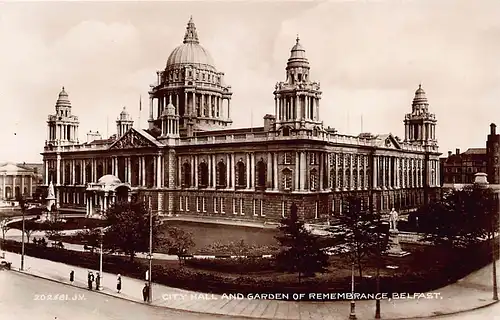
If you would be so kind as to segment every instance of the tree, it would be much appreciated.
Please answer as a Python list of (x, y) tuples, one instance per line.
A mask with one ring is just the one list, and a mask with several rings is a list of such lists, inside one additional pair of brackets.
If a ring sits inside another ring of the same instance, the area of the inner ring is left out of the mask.
[(288, 272), (297, 272), (300, 281), (302, 275), (309, 277), (314, 276), (316, 272), (324, 272), (328, 266), (328, 257), (324, 250), (320, 245), (317, 237), (313, 235), (305, 227), (303, 221), (299, 220), (297, 212), (297, 206), (292, 203), (289, 217), (282, 219), (279, 228), (281, 235), (275, 237), (281, 245), (282, 249), (276, 256), (276, 263), (279, 269)]
[(172, 249), (177, 255), (179, 260), (179, 264), (182, 265), (182, 255), (185, 255), (195, 244), (193, 240), (193, 237), (192, 233), (186, 231), (180, 228), (176, 227), (169, 227), (167, 230), (167, 237), (166, 241), (168, 245), (168, 247)]
[(343, 208), (342, 212), (343, 214), (338, 217), (339, 223), (336, 227), (336, 232), (335, 237), (338, 243), (342, 243), (344, 246), (335, 246), (332, 251), (338, 254), (343, 253), (347, 248), (349, 260), (354, 264), (356, 264), (360, 278), (363, 278), (363, 268), (366, 261), (371, 258), (375, 257), (378, 261), (382, 259), (382, 255), (386, 250), (388, 245), (387, 236), (379, 214), (374, 214), (370, 212), (369, 208), (363, 207), (361, 199), (353, 196), (348, 196), (342, 203)]
[(40, 229), (40, 224), (35, 221), (34, 219), (30, 219), (25, 221), (25, 226), (24, 230), (27, 237), (27, 241), (29, 244), (30, 237), (34, 231), (36, 231)]
[[(105, 231), (103, 245), (108, 248), (114, 250), (119, 250), (125, 253), (130, 257), (130, 261), (133, 261), (136, 252), (149, 252), (150, 230), (150, 220), (147, 208), (143, 202), (130, 202), (124, 201), (115, 203), (108, 210), (106, 214), (107, 219), (110, 225)], [(153, 248), (159, 244), (159, 221), (156, 215), (153, 215), (153, 224), (152, 228), (153, 244)]]
[(482, 188), (477, 185), (470, 185), (459, 190), (455, 189), (445, 195), (441, 201), (432, 203), (427, 207), (427, 211), (424, 215), (426, 235), (422, 241), (430, 241), (437, 245), (446, 246), (450, 248), (464, 248), (488, 238), (493, 238), (494, 234), (498, 229), (498, 218), (496, 202), (496, 197), (492, 190), (488, 188)]

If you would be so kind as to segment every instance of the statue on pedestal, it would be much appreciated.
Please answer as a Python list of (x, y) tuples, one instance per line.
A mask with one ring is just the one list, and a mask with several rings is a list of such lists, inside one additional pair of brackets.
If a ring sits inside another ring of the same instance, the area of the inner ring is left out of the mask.
[(398, 215), (397, 210), (396, 212), (394, 208), (393, 207), (391, 211), (389, 214), (389, 218), (390, 230), (397, 231), (397, 223), (399, 218)]

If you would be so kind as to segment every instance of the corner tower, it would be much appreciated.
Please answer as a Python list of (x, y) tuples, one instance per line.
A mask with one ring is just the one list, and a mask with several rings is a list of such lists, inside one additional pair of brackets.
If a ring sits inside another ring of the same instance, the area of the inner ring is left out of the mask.
[(56, 102), (55, 108), (56, 110), (55, 114), (48, 116), (47, 127), (47, 135), (46, 146), (70, 145), (79, 143), (78, 138), (78, 133), (79, 121), (77, 116), (72, 115), (72, 110), (71, 103), (64, 87), (63, 86)]
[(405, 115), (404, 125), (405, 123), (405, 142), (422, 145), (437, 150), (437, 145), (436, 132), (435, 132), (437, 121), (434, 114), (429, 112), (429, 105), (426, 94), (421, 85), (418, 86), (420, 87), (416, 90), (412, 105), (412, 112)]
[(274, 90), (275, 102), (276, 130), (282, 135), (286, 136), (299, 134), (322, 129), (322, 123), (319, 117), (319, 102), (321, 98), (320, 84), (316, 82), (312, 82), (309, 77), (310, 69), (309, 62), (305, 54), (305, 50), (301, 44), (298, 36), (295, 43), (291, 50), (291, 54), (286, 67), (286, 81), (277, 83)]
[(178, 131), (181, 136), (190, 136), (195, 131), (217, 130), (229, 127), (232, 123), (230, 116), (230, 102), (232, 95), (231, 87), (224, 84), (224, 73), (217, 70), (210, 54), (205, 48), (201, 46), (196, 28), (192, 18), (188, 22), (184, 37), (183, 43), (174, 49), (168, 58), (165, 69), (157, 72), (157, 84), (151, 85), (150, 100), (149, 128), (162, 132), (162, 116), (170, 103), (174, 108), (174, 113), (179, 119), (179, 126)]

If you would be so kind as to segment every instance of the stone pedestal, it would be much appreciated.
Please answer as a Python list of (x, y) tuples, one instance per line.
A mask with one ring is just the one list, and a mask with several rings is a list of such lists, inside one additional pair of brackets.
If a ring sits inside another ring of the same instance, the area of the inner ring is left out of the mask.
[(401, 246), (399, 242), (399, 232), (400, 231), (391, 229), (389, 232), (389, 248), (386, 253), (389, 255), (387, 256), (396, 257), (403, 257), (408, 255), (411, 253), (402, 250)]

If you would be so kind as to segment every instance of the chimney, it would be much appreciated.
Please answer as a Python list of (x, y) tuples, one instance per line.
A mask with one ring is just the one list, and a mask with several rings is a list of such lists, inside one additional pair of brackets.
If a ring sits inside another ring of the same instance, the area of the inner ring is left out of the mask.
[(492, 123), (490, 125), (490, 134), (492, 135), (496, 135), (496, 124)]
[(452, 153), (452, 151), (448, 151), (448, 157), (451, 157)]
[(460, 150), (458, 147), (456, 150), (456, 155), (460, 155)]

